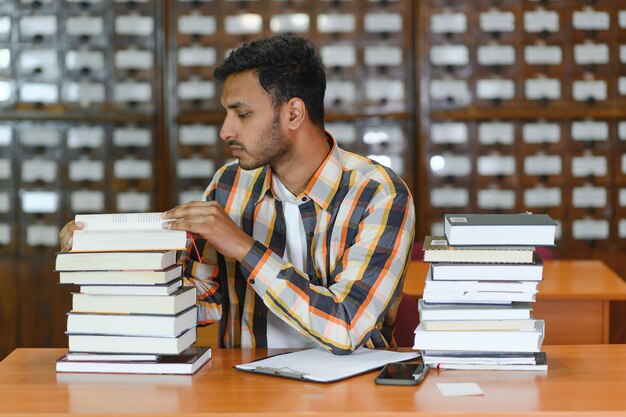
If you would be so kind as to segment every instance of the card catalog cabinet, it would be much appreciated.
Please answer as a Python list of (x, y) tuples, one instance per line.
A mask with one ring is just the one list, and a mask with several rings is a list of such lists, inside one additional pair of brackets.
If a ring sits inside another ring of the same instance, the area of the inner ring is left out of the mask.
[(626, 92), (626, 3), (609, 1), (579, 1), (485, 0), (477, 1), (429, 0), (419, 2), (416, 35), (418, 46), (420, 117), (418, 161), (424, 165), (418, 172), (418, 235), (441, 233), (443, 212), (537, 212), (550, 214), (558, 223), (558, 252), (583, 255), (588, 248), (626, 248)]

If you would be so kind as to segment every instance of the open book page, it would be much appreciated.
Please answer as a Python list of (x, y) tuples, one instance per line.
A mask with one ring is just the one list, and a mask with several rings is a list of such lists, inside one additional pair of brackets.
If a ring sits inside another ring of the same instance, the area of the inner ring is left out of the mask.
[(157, 212), (150, 212), (146, 213), (124, 213), (75, 215), (75, 222), (81, 222), (86, 226), (82, 229), (86, 231), (97, 230), (163, 230), (162, 225), (170, 220), (161, 219), (161, 213)]
[(348, 355), (334, 355), (327, 351), (319, 349), (311, 349), (273, 356), (263, 359), (244, 364), (236, 365), (237, 369), (254, 372), (317, 382), (330, 382), (339, 380), (383, 367), (386, 363), (403, 361), (416, 358), (421, 355), (417, 352), (399, 352), (361, 348)]

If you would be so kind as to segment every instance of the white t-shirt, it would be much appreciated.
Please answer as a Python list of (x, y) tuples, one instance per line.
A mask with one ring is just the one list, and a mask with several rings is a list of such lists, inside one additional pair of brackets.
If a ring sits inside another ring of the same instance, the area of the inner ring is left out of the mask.
[[(282, 202), (286, 228), (286, 245), (283, 259), (291, 263), (301, 271), (306, 271), (307, 253), (307, 242), (304, 227), (298, 205), (304, 203), (301, 198), (299, 201), (295, 197), (282, 183), (275, 174), (272, 178), (273, 191), (278, 198)], [(270, 311), (267, 318), (267, 340), (268, 348), (298, 348), (305, 347), (310, 348), (316, 346), (315, 342), (302, 335), (283, 320)]]

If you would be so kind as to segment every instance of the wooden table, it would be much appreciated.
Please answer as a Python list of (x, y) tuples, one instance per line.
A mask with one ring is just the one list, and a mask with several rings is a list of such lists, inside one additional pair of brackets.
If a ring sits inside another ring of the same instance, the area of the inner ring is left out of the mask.
[[(546, 320), (546, 332), (544, 344), (596, 344), (609, 342), (610, 316), (610, 301), (626, 300), (626, 283), (612, 270), (602, 262), (597, 260), (553, 260), (544, 262), (543, 280), (540, 284), (536, 302), (532, 304), (534, 317)], [(409, 266), (403, 292), (418, 298), (422, 297), (425, 278), (429, 264), (419, 261), (412, 261)]]
[[(252, 360), (267, 354), (265, 350), (214, 349), (212, 360), (194, 376), (105, 375), (90, 374), (54, 374), (54, 360), (63, 353), (64, 349), (16, 349), (0, 365), (0, 415), (21, 416), (141, 415), (146, 416), (248, 416), (261, 414), (268, 416), (449, 416), (455, 415), (474, 416), (490, 413), (512, 416), (571, 416), (575, 411), (577, 416), (626, 415), (626, 345), (569, 345), (544, 347), (549, 359), (549, 372), (507, 371), (431, 371), (422, 385), (417, 387), (379, 386), (374, 384), (375, 371), (360, 376), (329, 384), (304, 382), (237, 371), (232, 365)], [(484, 396), (462, 397), (443, 397), (435, 383), (476, 382), (484, 392)]]

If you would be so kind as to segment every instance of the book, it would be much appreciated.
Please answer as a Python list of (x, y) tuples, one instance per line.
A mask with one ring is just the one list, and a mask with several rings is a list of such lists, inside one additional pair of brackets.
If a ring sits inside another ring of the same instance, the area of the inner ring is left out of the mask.
[(86, 294), (124, 295), (169, 295), (180, 289), (183, 284), (182, 278), (166, 284), (154, 285), (114, 285), (110, 284), (104, 285), (81, 285), (80, 292)]
[(535, 326), (535, 319), (523, 319), (501, 320), (493, 319), (491, 320), (422, 320), (422, 322), (426, 331), (470, 331), (493, 330), (516, 330), (533, 329)]
[(529, 263), (533, 262), (534, 246), (453, 246), (448, 244), (445, 236), (426, 236), (424, 241), (423, 250), (423, 260), (426, 262), (451, 262), (474, 263)]
[(135, 336), (111, 335), (83, 334), (77, 334), (67, 333), (68, 337), (69, 352), (112, 353), (153, 354), (175, 355), (180, 353), (191, 346), (196, 340), (196, 327), (194, 327), (175, 337)]
[(517, 331), (494, 331), (490, 330), (480, 331), (427, 331), (421, 322), (415, 330), (415, 339), (413, 349), (422, 350), (440, 350), (477, 351), (494, 352), (538, 352), (543, 342), (544, 330), (544, 320), (536, 320), (534, 329)]
[(197, 307), (193, 306), (175, 315), (117, 314), (100, 314), (69, 312), (67, 319), (67, 332), (75, 334), (106, 334), (115, 335), (169, 337), (174, 337), (197, 325)]
[(434, 263), (430, 264), (431, 275), (433, 280), (467, 280), (472, 281), (476, 280), (499, 281), (542, 281), (543, 263), (539, 255), (535, 253), (535, 263), (529, 264), (488, 264), (466, 263)]
[(63, 271), (59, 272), (59, 283), (64, 284), (93, 285), (119, 285), (123, 284), (130, 285), (150, 285), (167, 284), (182, 277), (182, 265), (173, 265), (163, 270), (118, 270), (76, 271)]
[(95, 360), (89, 361), (85, 360), (77, 361), (69, 359), (67, 354), (57, 360), (55, 365), (57, 372), (95, 373), (152, 374), (183, 374), (190, 375), (195, 373), (205, 364), (211, 359), (212, 353), (210, 347), (190, 347), (177, 355), (159, 355), (156, 359), (147, 361), (109, 361)]
[(527, 302), (516, 302), (506, 305), (468, 304), (448, 304), (426, 303), (422, 298), (418, 302), (418, 309), (421, 321), (438, 320), (514, 320), (531, 319), (532, 308)]
[(554, 246), (557, 223), (547, 215), (543, 214), (451, 214), (445, 213), (444, 218), (444, 234), (450, 245), (523, 245), (538, 246), (543, 245)]
[(60, 252), (56, 254), (55, 263), (55, 271), (108, 271), (112, 269), (121, 270), (163, 270), (168, 268), (176, 263), (176, 250), (169, 251), (111, 252)]
[(196, 292), (195, 287), (186, 286), (172, 294), (167, 296), (149, 295), (145, 296), (139, 295), (99, 295), (76, 293), (72, 293), (72, 312), (111, 313), (140, 314), (176, 314), (196, 304)]
[(499, 291), (522, 292), (538, 292), (538, 281), (501, 281), (469, 280), (457, 281), (443, 280), (436, 281), (432, 280), (432, 276), (430, 267), (425, 282), (424, 289), (432, 291)]
[(493, 291), (465, 291), (461, 290), (455, 291), (447, 291), (425, 290), (423, 296), (427, 302), (448, 303), (494, 303), (507, 304), (513, 302), (534, 302), (536, 299), (536, 292), (515, 292)]
[(161, 218), (161, 213), (116, 213), (112, 214), (92, 214), (75, 216), (75, 221), (84, 223), (84, 229), (73, 231), (73, 240), (71, 252), (131, 251), (170, 250), (182, 250), (186, 249), (187, 236), (185, 231), (163, 229), (163, 224), (168, 221)]
[(459, 370), (500, 370), (509, 371), (513, 370), (518, 371), (548, 371), (547, 356), (545, 352), (534, 352), (529, 358), (511, 358), (504, 356), (500, 359), (490, 359), (486, 360), (480, 357), (452, 357), (448, 356), (438, 357), (434, 357), (422, 354), (423, 362), (436, 369)]
[(98, 361), (121, 362), (137, 362), (156, 361), (160, 355), (154, 354), (126, 354), (122, 353), (118, 354), (104, 354), (84, 352), (67, 352), (64, 356), (65, 359), (69, 361)]

